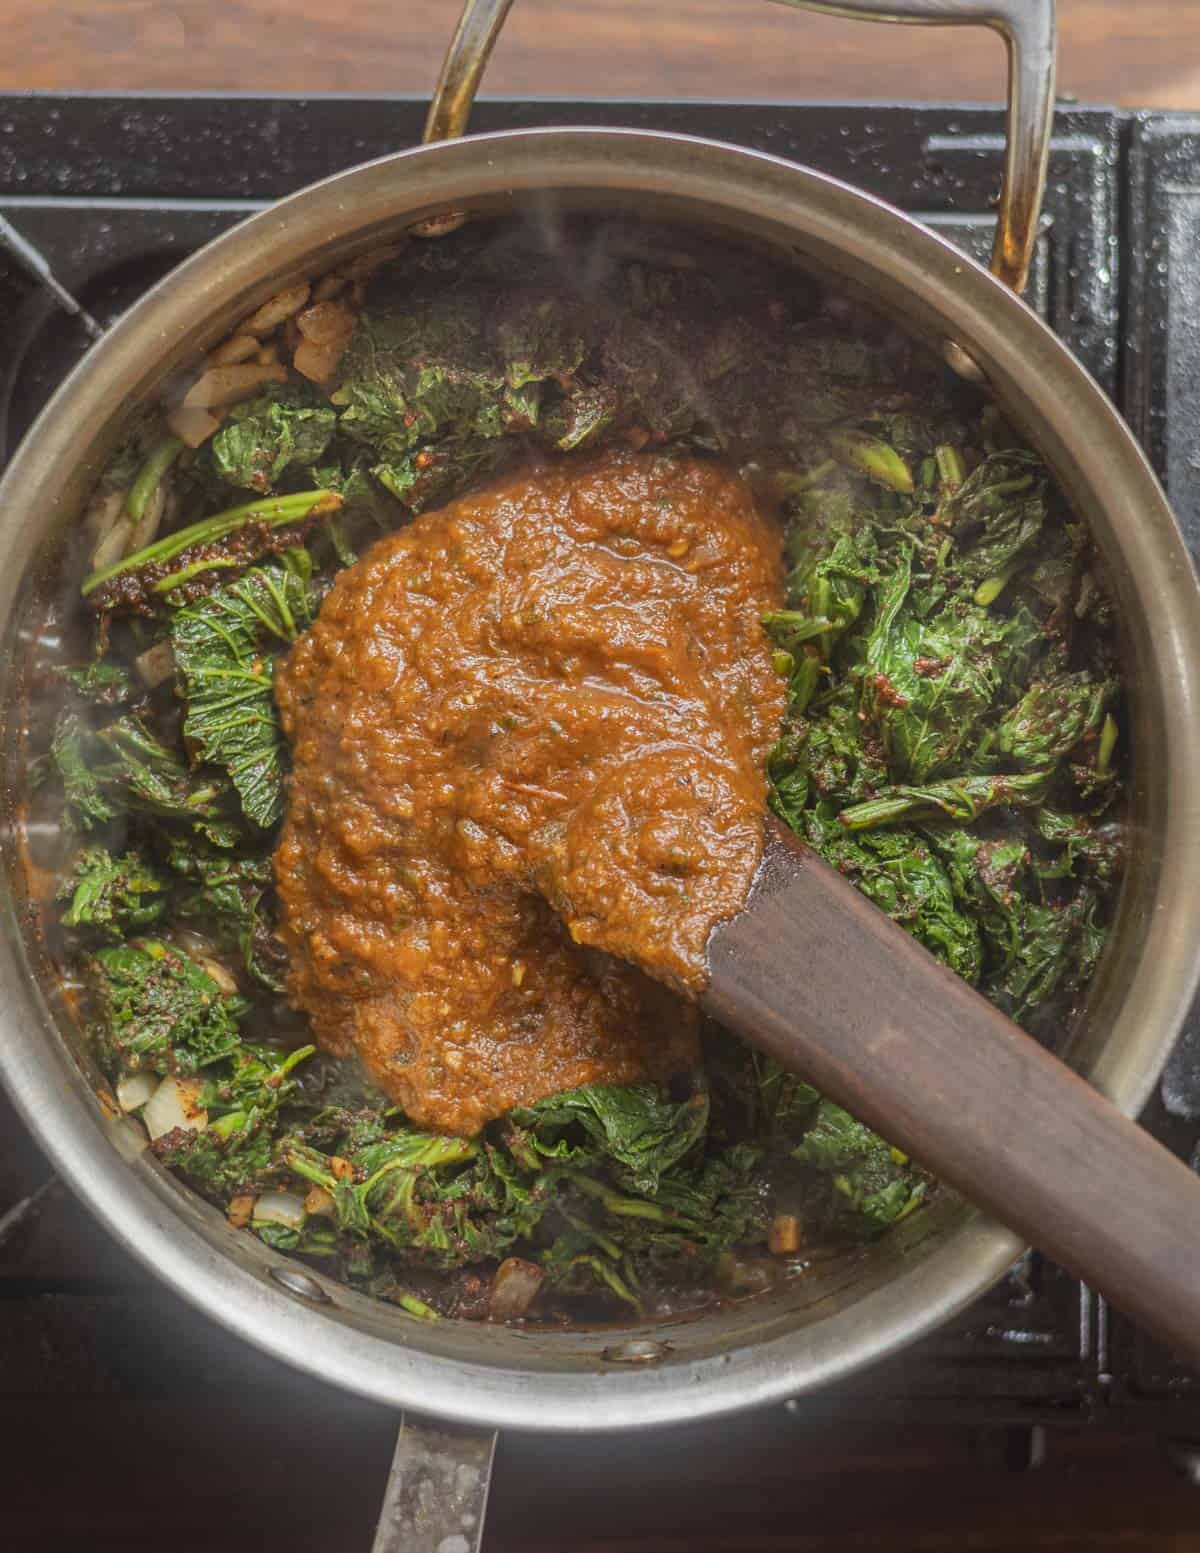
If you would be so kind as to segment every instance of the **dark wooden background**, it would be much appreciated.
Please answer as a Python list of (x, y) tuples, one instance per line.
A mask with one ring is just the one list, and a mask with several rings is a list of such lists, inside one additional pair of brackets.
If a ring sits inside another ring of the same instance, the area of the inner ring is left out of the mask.
[[(494, 56), (487, 86), (505, 94), (656, 97), (982, 99), (1001, 95), (1004, 51), (997, 40), (968, 33), (933, 35), (923, 29), (887, 27), (793, 12), (761, 0), (518, 0)], [(428, 91), (459, 7), (458, 0), (0, 0), (0, 90), (35, 87), (389, 92)], [(1062, 35), (1061, 89), (1086, 101), (1172, 108), (1200, 108), (1200, 4), (1195, 0), (1058, 0)]]
[[(1200, 1492), (1168, 1467), (1155, 1440), (1052, 1436), (1046, 1465), (1018, 1479), (973, 1460), (960, 1430), (821, 1425), (819, 1400), (789, 1447), (762, 1461), (750, 1421), (732, 1426), (720, 1461), (704, 1449), (695, 1463), (698, 1505), (714, 1487), (722, 1508), (710, 1516), (658, 1496), (641, 1444), (600, 1443), (603, 1459), (630, 1455), (605, 1523), (580, 1526), (565, 1514), (547, 1531), (536, 1473), (501, 1471), (488, 1553), (851, 1553), (1196, 1553), (1200, 1548)], [(334, 1399), (327, 1413), (256, 1392), (251, 1363), (245, 1392), (218, 1399), (23, 1398), (7, 1386), (0, 1404), (0, 1547), (31, 1553), (151, 1553), (366, 1553), (390, 1447), (390, 1419)], [(991, 38), (866, 25), (787, 11), (755, 0), (518, 0), (487, 81), (496, 93), (595, 96), (954, 100), (999, 98), (1003, 82), (1003, 50)], [(31, 88), (382, 92), (427, 91), (459, 6), (451, 0), (0, 0), (0, 92)], [(1200, 0), (1059, 0), (1063, 40), (1059, 89), (1085, 101), (1200, 109)]]

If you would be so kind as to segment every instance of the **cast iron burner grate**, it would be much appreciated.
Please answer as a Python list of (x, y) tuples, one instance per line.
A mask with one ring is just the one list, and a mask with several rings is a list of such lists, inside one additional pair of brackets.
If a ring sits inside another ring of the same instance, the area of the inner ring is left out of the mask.
[[(0, 213), (44, 256), (57, 277), (100, 322), (108, 323), (185, 256), (268, 200), (335, 170), (418, 140), (425, 109), (416, 100), (0, 97)], [(1200, 431), (1191, 410), (1200, 371), (1200, 122), (1069, 108), (1059, 113), (1030, 298), (1109, 392), (1117, 394), (1168, 482), (1193, 546), (1200, 544)], [(1041, 1429), (1055, 1424), (1157, 1432), (1189, 1463), (1180, 1441), (1200, 1436), (1199, 1379), (1177, 1365), (1077, 1280), (1036, 1256), (1026, 1256), (1000, 1287), (938, 1333), (898, 1358), (823, 1395), (823, 1415), (957, 1422), (991, 1440), (988, 1457), (1011, 1467), (1037, 1464)], [(157, 1285), (60, 1190), (52, 1186), (31, 1208), (0, 1219), (0, 1397), (58, 1394), (148, 1398), (169, 1391), (215, 1395), (252, 1385), (274, 1391), (283, 1406), (331, 1406), (329, 1394), (235, 1343)], [(1000, 164), (1001, 117), (983, 109), (490, 101), (478, 107), (479, 129), (558, 123), (627, 125), (708, 135), (807, 162), (905, 207), (978, 256), (987, 257)], [(82, 323), (61, 310), (38, 280), (0, 257), (0, 461), (90, 342)], [(1176, 1151), (1192, 1159), (1200, 1136), (1200, 1022), (1182, 1040), (1146, 1121)], [(11, 1107), (0, 1096), (0, 1215), (38, 1191), (50, 1172)], [(569, 1446), (544, 1439), (536, 1443), (540, 1495), (570, 1499), (573, 1515), (611, 1489), (611, 1477), (573, 1469)], [(753, 1448), (793, 1427), (786, 1409), (756, 1417)], [(738, 1434), (718, 1425), (705, 1428), (728, 1451)], [(522, 1471), (510, 1449), (505, 1473)]]

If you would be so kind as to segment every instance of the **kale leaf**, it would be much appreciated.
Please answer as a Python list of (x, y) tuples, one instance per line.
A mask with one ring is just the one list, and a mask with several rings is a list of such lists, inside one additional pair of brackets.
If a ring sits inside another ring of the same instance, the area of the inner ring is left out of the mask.
[(94, 659), (85, 665), (62, 668), (59, 672), (76, 694), (85, 700), (103, 706), (117, 706), (131, 699), (135, 693), (135, 687), (127, 670), (120, 665), (101, 659)]
[(242, 1042), (228, 1054), (228, 1063), (215, 1072), (208, 1067), (200, 1102), (209, 1115), (209, 1126), (202, 1131), (183, 1135), (174, 1132), (156, 1141), (155, 1151), (165, 1165), (180, 1170), (197, 1188), (216, 1200), (226, 1200), (239, 1193), (262, 1189), (279, 1179), (281, 1170), (274, 1154), (281, 1110), (293, 1100), (298, 1086), (290, 1074), (315, 1053), (311, 1045), (285, 1053), (276, 1049)]
[(1011, 449), (987, 456), (946, 501), (941, 517), (951, 527), (956, 547), (951, 566), (965, 578), (986, 587), (985, 598), (1001, 588), (1016, 565), (1029, 557), (1030, 548), (1041, 532), (1047, 515), (1047, 477), (1040, 459), (1030, 451)]
[(51, 765), (63, 789), (65, 812), (68, 823), (77, 830), (91, 830), (107, 824), (121, 812), (121, 805), (102, 785), (94, 766), (94, 739), (90, 729), (79, 714), (70, 711), (59, 714), (49, 752)]
[(313, 392), (289, 385), (272, 386), (265, 392), (235, 407), (211, 441), (211, 456), (215, 470), (229, 484), (263, 493), (273, 491), (287, 470), (317, 464), (325, 453), (337, 426), (337, 413)]
[(282, 946), (274, 936), (268, 905), (273, 879), (271, 857), (242, 850), (234, 853), (183, 837), (170, 837), (166, 848), (169, 867), (188, 884), (173, 906), (176, 917), (195, 920), (213, 931), (222, 948), (239, 951), (247, 972), (264, 987), (282, 992), (286, 961)]
[(705, 1135), (708, 1118), (708, 1095), (702, 1090), (676, 1103), (657, 1085), (645, 1082), (626, 1085), (590, 1085), (511, 1112), (513, 1125), (530, 1130), (536, 1149), (552, 1154), (566, 1130), (576, 1125), (597, 1147), (595, 1153), (615, 1167), (618, 1179), (635, 1192), (653, 1196), (664, 1174), (692, 1151)]
[(977, 923), (962, 910), (938, 854), (918, 832), (896, 825), (852, 834), (819, 808), (806, 816), (808, 839), (824, 857), (882, 910), (971, 985), (978, 982), (982, 968), (982, 951)]
[(318, 600), (306, 551), (292, 550), (282, 560), (251, 570), (233, 583), (176, 612), (171, 621), (171, 642), (188, 704), (182, 731), (204, 760), (227, 769), (248, 819), (264, 830), (278, 821), (282, 811), (282, 743), (273, 698), (273, 652), (289, 644), (314, 618)]
[(58, 891), (58, 899), (69, 902), (61, 917), (64, 926), (86, 931), (113, 940), (141, 931), (156, 921), (165, 911), (167, 883), (136, 848), (115, 857), (105, 848), (93, 845), (77, 854), (70, 876), (64, 880)]
[(1072, 672), (1055, 663), (1035, 679), (999, 722), (995, 740), (996, 751), (1020, 767), (1047, 766), (1063, 759), (1087, 734), (1098, 735), (1108, 705), (1117, 690), (1112, 679), (1096, 677), (1088, 668)]
[(501, 403), (505, 387), (504, 375), (486, 342), (485, 305), (480, 295), (461, 292), (412, 305), (363, 311), (342, 362), (341, 381), (333, 396), (341, 431), (370, 450), (376, 461), (372, 471), (391, 494), (417, 512), (475, 473), (493, 452), (489, 446), (504, 433)]
[(902, 780), (920, 784), (965, 765), (999, 696), (1023, 677), (1042, 637), (1034, 620), (1026, 611), (1004, 616), (958, 600), (930, 617), (914, 580), (912, 553), (904, 552), (895, 570), (880, 585), (875, 616), (865, 641), (860, 673), (860, 709), (880, 737), (891, 770)]
[(96, 1032), (100, 1050), (112, 1071), (150, 1069), (157, 1072), (188, 1075), (231, 1054), (239, 1044), (238, 1021), (248, 1006), (240, 996), (223, 993), (211, 976), (189, 956), (168, 942), (154, 939), (137, 939), (97, 950), (88, 960), (89, 979), (101, 1022)]
[(850, 1219), (859, 1229), (880, 1230), (905, 1216), (919, 1204), (928, 1189), (927, 1179), (905, 1156), (841, 1108), (823, 1099), (814, 1125), (793, 1152), (794, 1159), (820, 1172), (832, 1188), (832, 1208), (837, 1219)]
[(153, 733), (146, 719), (138, 713), (126, 713), (97, 731), (79, 714), (69, 710), (58, 715), (48, 760), (62, 787), (66, 820), (73, 829), (88, 831), (132, 815), (152, 816), (160, 820), (183, 822), (219, 846), (232, 846), (238, 833), (225, 817), (226, 784), (215, 774), (189, 771), (181, 759)]

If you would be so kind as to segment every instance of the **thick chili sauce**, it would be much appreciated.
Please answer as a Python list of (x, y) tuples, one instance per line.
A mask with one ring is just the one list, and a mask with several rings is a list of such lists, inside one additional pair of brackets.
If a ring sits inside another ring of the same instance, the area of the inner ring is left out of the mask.
[(275, 689), (295, 763), (275, 866), (293, 1004), (309, 1013), (317, 1039), (335, 1054), (358, 1052), (373, 1080), (419, 1124), (466, 1135), (514, 1107), (587, 1083), (671, 1077), (696, 1061), (696, 1014), (686, 999), (704, 986), (704, 948), (712, 927), (741, 908), (760, 857), (766, 757), (777, 733), (785, 697), (759, 617), (781, 597), (779, 534), (742, 480), (715, 462), (620, 452), (532, 467), (416, 520), (338, 576), (315, 625), (277, 667)]

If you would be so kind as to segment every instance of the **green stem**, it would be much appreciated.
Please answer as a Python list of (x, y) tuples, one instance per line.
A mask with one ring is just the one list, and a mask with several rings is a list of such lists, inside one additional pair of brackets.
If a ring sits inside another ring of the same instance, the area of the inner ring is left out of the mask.
[(906, 818), (919, 806), (917, 801), (906, 794), (900, 793), (891, 796), (864, 801), (842, 811), (838, 816), (839, 822), (849, 830), (856, 831), (884, 826)]
[(937, 468), (942, 484), (952, 491), (956, 490), (966, 478), (966, 469), (961, 453), (954, 447), (948, 444), (940, 444), (935, 450), (935, 457)]
[(585, 1194), (598, 1200), (605, 1211), (617, 1217), (639, 1218), (681, 1229), (695, 1227), (682, 1215), (669, 1213), (655, 1203), (624, 1196), (612, 1191), (601, 1183), (590, 1177), (572, 1172), (567, 1173), (574, 1186)]
[(277, 1087), (287, 1075), (297, 1066), (315, 1054), (317, 1047), (310, 1044), (295, 1049), (274, 1069), (266, 1081), (268, 1087)]
[(851, 832), (875, 828), (910, 818), (945, 818), (968, 824), (986, 810), (1001, 805), (1021, 806), (1041, 800), (1054, 771), (1036, 771), (1022, 774), (957, 778), (925, 787), (898, 786), (871, 799), (845, 808), (838, 816), (839, 823)]
[(156, 582), (152, 588), (153, 592), (160, 595), (168, 593), (195, 577), (211, 571), (236, 569), (244, 563), (238, 557), (208, 557), (188, 564)]
[(761, 617), (763, 626), (769, 631), (777, 630), (786, 632), (790, 644), (798, 644), (824, 634), (829, 631), (833, 623), (830, 619), (823, 617), (811, 617), (801, 611), (780, 610), (768, 612)]
[(838, 466), (834, 459), (825, 459), (803, 474), (799, 474), (789, 471), (779, 471), (775, 477), (776, 487), (780, 495), (784, 497), (798, 496), (833, 473)]
[(125, 512), (136, 521), (144, 515), (147, 505), (167, 471), (185, 446), (182, 440), (174, 436), (168, 436), (160, 441), (151, 451), (141, 466), (128, 493), (125, 505)]
[(316, 1161), (317, 1151), (306, 1150), (293, 1146), (286, 1149), (283, 1157), (288, 1169), (294, 1173), (333, 1193), (337, 1185), (337, 1180), (331, 1171), (322, 1168)]
[(843, 464), (899, 493), (912, 494), (914, 490), (912, 474), (906, 462), (894, 448), (879, 439), (859, 430), (847, 428), (833, 433), (830, 438), (831, 447), (835, 458)]
[(416, 1296), (406, 1291), (400, 1291), (390, 1297), (402, 1308), (411, 1315), (419, 1319), (427, 1321), (437, 1321), (441, 1319), (438, 1312)]
[(804, 713), (810, 703), (819, 683), (821, 671), (820, 659), (814, 653), (805, 653), (789, 678), (790, 710), (798, 714)]
[(989, 577), (979, 584), (973, 596), (975, 604), (981, 607), (988, 607), (998, 598), (1018, 568), (1015, 564)]
[[(273, 529), (302, 521), (317, 509), (337, 510), (342, 504), (342, 497), (330, 490), (314, 490), (273, 498), (260, 499), (201, 520), (147, 546), (129, 557), (91, 574), (85, 581), (81, 591), (85, 597), (115, 577), (150, 564), (168, 561), (197, 546), (211, 544), (252, 523), (264, 522)], [(220, 564), (209, 561), (205, 565)]]
[(617, 1268), (603, 1258), (588, 1254), (583, 1254), (573, 1258), (568, 1265), (568, 1271), (572, 1268), (580, 1266), (590, 1267), (594, 1274), (619, 1298), (631, 1305), (636, 1310), (641, 1311), (641, 1301), (620, 1275)]
[(211, 1131), (223, 1142), (227, 1142), (233, 1134), (242, 1130), (249, 1120), (248, 1114), (242, 1110), (237, 1110), (217, 1118), (211, 1125)]
[(1119, 733), (1118, 723), (1109, 712), (1105, 717), (1101, 727), (1097, 757), (1097, 773), (1101, 776), (1108, 776)]

